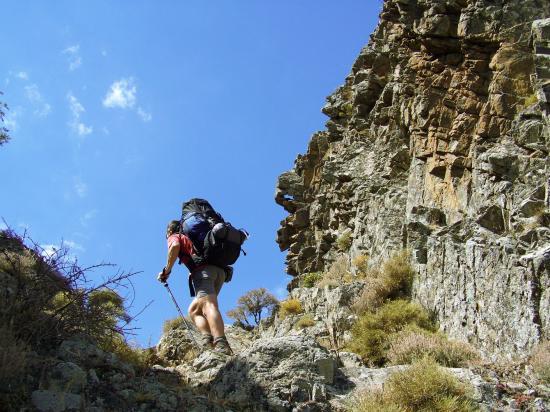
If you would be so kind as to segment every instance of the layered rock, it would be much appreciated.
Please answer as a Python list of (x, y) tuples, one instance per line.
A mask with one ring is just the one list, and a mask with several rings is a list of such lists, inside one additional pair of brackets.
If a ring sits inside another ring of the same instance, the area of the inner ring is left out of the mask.
[(375, 265), (394, 251), (409, 248), (418, 274), (414, 287), (415, 298), (437, 315), (442, 328), (453, 337), (471, 341), (489, 353), (511, 356), (524, 353), (543, 337), (550, 337), (550, 216), (548, 208), (548, 178), (550, 71), (550, 18), (550, 5), (547, 1), (386, 0), (376, 29), (369, 44), (361, 52), (344, 84), (328, 97), (323, 112), (329, 116), (326, 129), (313, 135), (305, 155), (299, 155), (292, 170), (280, 175), (275, 200), (289, 212), (276, 237), (282, 251), (288, 249), (287, 270), (291, 276), (325, 269), (342, 251), (343, 237), (350, 237), (349, 256), (368, 254)]

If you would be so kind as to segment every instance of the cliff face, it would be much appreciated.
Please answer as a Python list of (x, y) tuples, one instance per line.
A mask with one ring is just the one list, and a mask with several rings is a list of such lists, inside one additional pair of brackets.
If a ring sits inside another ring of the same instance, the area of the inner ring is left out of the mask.
[[(281, 224), (277, 239), (282, 251), (288, 249), (287, 272), (293, 276), (324, 269), (343, 251), (351, 257), (367, 253), (374, 265), (398, 249), (409, 248), (418, 275), (414, 287), (414, 298), (436, 313), (443, 330), (456, 338), (470, 341), (489, 353), (512, 355), (526, 350), (543, 337), (550, 338), (550, 215), (548, 207), (549, 150), (550, 42), (550, 5), (547, 1), (457, 0), (386, 0), (378, 25), (369, 44), (361, 52), (344, 84), (328, 97), (323, 111), (329, 118), (324, 131), (313, 134), (305, 155), (299, 155), (292, 170), (280, 175), (275, 199), (290, 214)], [(349, 237), (351, 242), (337, 241)]]

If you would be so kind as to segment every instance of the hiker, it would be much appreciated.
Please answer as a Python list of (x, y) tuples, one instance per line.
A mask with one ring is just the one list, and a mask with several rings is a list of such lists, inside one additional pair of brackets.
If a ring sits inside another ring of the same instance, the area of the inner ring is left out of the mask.
[(168, 223), (166, 235), (168, 246), (168, 254), (166, 266), (158, 276), (158, 280), (165, 283), (169, 277), (176, 261), (179, 257), (179, 263), (185, 264), (189, 270), (189, 284), (192, 296), (196, 295), (188, 310), (192, 320), (201, 334), (200, 343), (203, 348), (212, 348), (216, 352), (228, 355), (233, 353), (225, 336), (223, 319), (219, 310), (217, 297), (227, 276), (232, 274), (232, 268), (228, 267), (224, 268), (210, 264), (196, 264), (192, 257), (194, 253), (193, 244), (189, 237), (184, 234), (180, 233), (180, 221), (174, 220)]

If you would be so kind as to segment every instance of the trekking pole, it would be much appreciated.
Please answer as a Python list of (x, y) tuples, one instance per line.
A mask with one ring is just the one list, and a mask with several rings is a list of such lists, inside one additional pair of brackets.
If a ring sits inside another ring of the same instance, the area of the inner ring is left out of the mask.
[(196, 348), (200, 350), (201, 349), (194, 337), (190, 327), (187, 321), (172, 292), (167, 282), (162, 282), (165, 287), (170, 295), (177, 309), (190, 336)]

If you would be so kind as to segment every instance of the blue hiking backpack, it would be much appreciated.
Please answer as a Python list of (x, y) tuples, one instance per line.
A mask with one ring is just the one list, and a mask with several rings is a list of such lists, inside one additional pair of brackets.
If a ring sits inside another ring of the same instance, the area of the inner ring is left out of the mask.
[(220, 214), (216, 212), (209, 202), (203, 199), (194, 198), (182, 204), (182, 215), (180, 225), (182, 233), (189, 237), (193, 244), (196, 253), (191, 257), (196, 265), (207, 264), (211, 264), (222, 267), (233, 265), (240, 255), (241, 250), (246, 255), (241, 246), (248, 237), (248, 233), (242, 229), (236, 229), (228, 222), (226, 222)]

